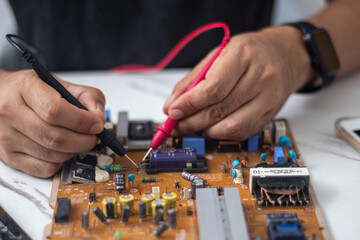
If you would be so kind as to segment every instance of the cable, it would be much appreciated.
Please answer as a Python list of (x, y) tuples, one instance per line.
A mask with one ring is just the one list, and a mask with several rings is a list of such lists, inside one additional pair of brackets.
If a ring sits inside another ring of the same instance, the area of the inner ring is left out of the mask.
[(161, 70), (167, 66), (177, 55), (187, 44), (195, 38), (203, 33), (212, 29), (219, 28), (223, 28), (224, 32), (224, 37), (217, 52), (209, 62), (211, 66), (212, 63), (220, 53), (221, 51), (229, 41), (230, 37), (230, 33), (229, 28), (225, 23), (221, 22), (215, 22), (208, 24), (204, 25), (196, 29), (187, 35), (177, 43), (163, 59), (155, 65), (151, 66), (132, 64), (118, 66), (111, 69), (112, 73), (123, 73), (134, 72), (153, 73), (157, 72)]

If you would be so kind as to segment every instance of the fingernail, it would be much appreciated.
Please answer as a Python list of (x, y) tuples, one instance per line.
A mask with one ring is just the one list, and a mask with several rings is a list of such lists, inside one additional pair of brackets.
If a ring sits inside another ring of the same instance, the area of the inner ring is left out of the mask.
[(93, 125), (92, 126), (89, 131), (89, 134), (95, 134), (100, 133), (103, 127), (101, 123), (97, 123)]
[(169, 111), (169, 114), (170, 118), (174, 119), (175, 120), (182, 119), (185, 115), (183, 111), (179, 109), (173, 109)]

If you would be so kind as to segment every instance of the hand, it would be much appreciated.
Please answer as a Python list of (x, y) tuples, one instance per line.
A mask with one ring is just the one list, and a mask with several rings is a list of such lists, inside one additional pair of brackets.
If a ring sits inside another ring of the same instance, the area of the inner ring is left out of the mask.
[(172, 94), (164, 106), (164, 112), (175, 120), (180, 120), (177, 126), (172, 132), (174, 136), (190, 134), (200, 130), (204, 130), (204, 134), (214, 139), (245, 140), (259, 131), (262, 126), (272, 119), (284, 103), (290, 94), (304, 86), (314, 75), (311, 66), (310, 59), (304, 45), (301, 32), (293, 27), (287, 26), (264, 29), (259, 32), (235, 35), (230, 41), (208, 71), (204, 80), (188, 92), (184, 92), (213, 53), (210, 53), (198, 66), (176, 85)]
[(102, 131), (105, 119), (104, 107), (105, 99), (102, 93), (97, 89), (73, 84), (59, 80), (61, 84), (79, 100), (89, 111), (82, 110), (72, 105), (62, 98), (59, 93), (41, 80), (34, 71), (30, 70), (15, 72), (0, 71), (0, 158), (9, 166), (38, 177), (48, 177), (54, 175), (59, 169), (64, 161), (68, 160), (75, 153), (90, 150), (97, 142), (96, 134)]

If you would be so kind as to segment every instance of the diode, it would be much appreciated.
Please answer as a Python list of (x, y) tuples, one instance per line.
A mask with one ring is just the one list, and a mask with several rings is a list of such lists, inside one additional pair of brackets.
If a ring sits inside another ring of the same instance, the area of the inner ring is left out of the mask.
[(154, 235), (157, 237), (161, 236), (163, 233), (164, 232), (168, 229), (169, 226), (166, 222), (162, 222), (160, 226), (154, 231)]
[(164, 212), (163, 208), (158, 208), (156, 211), (156, 213), (152, 221), (153, 223), (157, 225), (158, 223), (159, 225), (159, 222), (163, 220)]
[(81, 220), (82, 228), (88, 228), (89, 226), (89, 212), (87, 211), (83, 211), (81, 216)]
[(225, 177), (226, 171), (226, 165), (225, 164), (221, 164), (220, 166), (220, 170), (224, 175)]
[(139, 207), (139, 215), (140, 219), (145, 219), (147, 215), (146, 204), (145, 202), (141, 201), (140, 201), (138, 205)]
[(175, 186), (177, 190), (178, 192), (179, 190), (180, 185), (179, 187), (179, 181), (177, 180), (175, 180)]
[(100, 208), (96, 207), (93, 209), (93, 212), (98, 218), (101, 222), (105, 223), (107, 219), (103, 212), (102, 212)]
[(130, 206), (126, 205), (127, 206), (123, 206), (122, 208), (121, 221), (125, 223), (129, 221), (128, 220), (130, 215), (130, 210), (131, 210)]
[(176, 213), (175, 209), (169, 209), (167, 212), (168, 221), (170, 226), (171, 227), (175, 227), (176, 225)]

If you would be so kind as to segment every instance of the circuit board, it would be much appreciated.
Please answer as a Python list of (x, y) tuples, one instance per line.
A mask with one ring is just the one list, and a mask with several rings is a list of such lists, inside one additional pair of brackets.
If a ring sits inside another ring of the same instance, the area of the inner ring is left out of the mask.
[[(180, 176), (181, 172), (161, 172), (149, 175), (145, 172), (144, 167), (139, 171), (123, 158), (116, 157), (114, 163), (121, 163), (128, 167), (124, 173), (136, 175), (134, 182), (126, 182), (126, 189), (122, 192), (116, 191), (114, 183), (114, 172), (110, 172), (110, 180), (103, 183), (82, 183), (62, 184), (58, 175), (54, 177), (52, 195), (50, 199), (50, 206), (54, 207), (54, 216), (57, 211), (58, 205), (56, 199), (61, 198), (71, 199), (71, 206), (68, 221), (61, 223), (56, 223), (54, 217), (46, 235), (51, 239), (156, 239), (202, 239), (203, 231), (211, 231), (212, 226), (202, 222), (198, 211), (197, 200), (185, 196), (184, 189), (191, 189), (191, 181), (185, 179)], [(264, 149), (259, 148), (257, 152), (251, 152), (242, 150), (238, 152), (227, 152), (215, 151), (207, 145), (205, 155), (208, 171), (201, 173), (191, 173), (207, 182), (206, 189), (213, 187), (218, 190), (218, 195), (223, 197), (225, 188), (237, 188), (239, 195), (241, 212), (243, 212), (246, 226), (238, 226), (248, 232), (240, 236), (226, 237), (228, 239), (246, 239), (241, 237), (248, 235), (250, 239), (296, 239), (291, 237), (285, 238), (269, 237), (269, 215), (279, 214), (288, 215), (296, 215), (301, 225), (306, 239), (331, 239), (310, 181), (308, 189), (309, 197), (306, 202), (293, 204), (287, 201), (282, 204), (274, 204), (266, 191), (261, 190), (261, 198), (266, 200), (260, 205), (259, 200), (250, 189), (250, 174), (260, 162)], [(138, 203), (143, 194), (154, 192), (154, 188), (160, 191), (156, 197), (160, 199), (163, 193), (176, 193), (176, 226), (170, 227), (158, 237), (153, 234), (160, 226), (153, 223), (153, 216), (139, 217)], [(118, 200), (115, 204), (117, 214), (114, 219), (109, 219), (105, 222), (100, 221), (92, 212), (95, 207), (103, 209), (103, 199), (113, 197)], [(130, 194), (134, 196), (134, 212), (126, 222), (121, 221), (121, 206), (118, 199), (125, 194)], [(296, 164), (301, 168), (304, 164), (288, 124), (285, 120), (275, 120), (284, 122), (286, 126), (286, 135), (291, 141), (291, 148), (296, 154)], [(243, 184), (235, 183), (232, 168), (235, 159), (246, 159), (246, 163), (241, 168), (243, 175)], [(140, 163), (146, 151), (129, 151), (128, 154), (135, 162)], [(84, 228), (82, 221), (82, 214), (85, 210), (88, 214), (88, 226)], [(156, 182), (143, 182), (139, 180), (143, 177), (156, 177)], [(274, 155), (270, 154), (265, 161), (272, 164)], [(96, 199), (90, 203), (89, 198), (91, 193), (96, 193)], [(283, 147), (285, 153), (290, 147)], [(226, 170), (220, 168), (221, 164)], [(172, 146), (164, 146), (165, 149)], [(227, 221), (239, 221), (229, 219)], [(273, 143), (271, 147), (277, 146)], [(206, 208), (204, 218), (207, 213)], [(204, 229), (205, 225), (209, 229)], [(278, 200), (283, 198), (277, 197)]]

